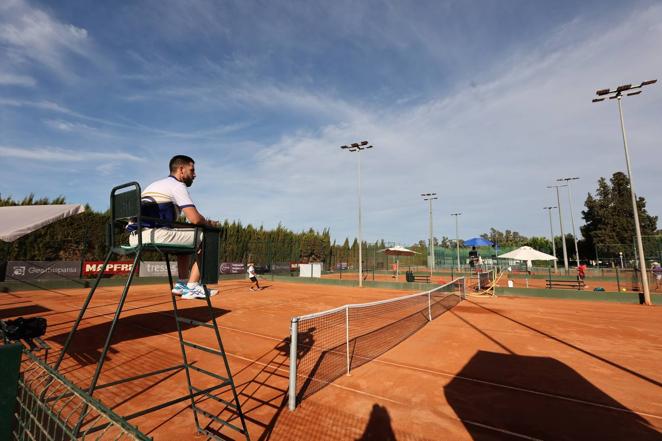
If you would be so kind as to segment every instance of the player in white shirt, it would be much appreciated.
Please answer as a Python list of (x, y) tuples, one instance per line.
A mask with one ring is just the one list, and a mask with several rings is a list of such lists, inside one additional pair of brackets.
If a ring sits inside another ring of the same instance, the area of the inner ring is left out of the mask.
[(254, 267), (254, 263), (250, 262), (249, 261), (247, 271), (251, 284), (250, 290), (253, 291), (261, 290), (257, 277), (257, 275)]
[[(142, 232), (142, 243), (153, 243), (194, 245), (196, 228), (172, 228), (167, 226), (171, 223), (176, 222), (181, 212), (192, 225), (214, 225), (199, 213), (189, 194), (188, 190), (196, 176), (195, 172), (194, 159), (184, 155), (176, 155), (169, 162), (170, 175), (163, 179), (156, 181), (145, 188), (141, 196), (141, 211), (144, 216), (162, 219), (164, 224), (144, 222)], [(177, 255), (179, 280), (173, 289), (173, 293), (181, 295), (183, 299), (205, 298), (204, 288), (199, 284), (200, 278), (200, 272), (196, 261), (193, 264), (189, 275), (190, 255)], [(138, 245), (137, 225), (129, 224), (126, 229), (131, 232), (129, 243), (133, 246)], [(202, 238), (202, 234), (198, 230), (198, 244)], [(215, 295), (218, 290), (210, 290), (210, 295)]]

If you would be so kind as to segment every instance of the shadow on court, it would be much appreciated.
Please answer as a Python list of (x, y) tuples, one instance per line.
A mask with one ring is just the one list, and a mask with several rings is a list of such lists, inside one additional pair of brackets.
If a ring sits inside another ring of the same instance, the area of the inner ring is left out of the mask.
[(15, 318), (20, 316), (38, 314), (44, 313), (53, 311), (51, 309), (38, 305), (30, 305), (26, 306), (21, 306), (3, 309), (0, 309), (0, 319)]
[(527, 356), (479, 351), (471, 359), (444, 389), (445, 397), (474, 440), (491, 440), (504, 438), (510, 432), (540, 439), (579, 439), (587, 437), (603, 440), (660, 440), (660, 433), (645, 420), (599, 389), (570, 367), (553, 358)]
[(391, 419), (386, 407), (376, 404), (374, 404), (367, 424), (361, 437), (355, 441), (396, 441), (396, 437), (391, 424)]
[[(177, 329), (173, 311), (161, 311), (121, 316), (113, 336), (111, 349), (106, 360), (110, 360), (113, 352), (112, 347), (122, 342), (136, 340), (161, 334), (176, 333)], [(89, 326), (84, 326), (78, 329), (69, 348), (68, 353), (79, 365), (84, 366), (97, 363), (111, 324), (111, 319), (107, 318), (105, 322)], [(207, 322), (211, 320), (207, 305), (188, 308), (183, 308), (179, 311), (183, 316), (198, 321)], [(69, 333), (69, 329), (63, 333), (48, 337), (48, 340), (55, 342), (63, 346)], [(215, 319), (231, 311), (219, 308), (212, 308)], [(196, 326), (185, 323), (180, 323), (183, 331)]]
[(345, 411), (342, 401), (333, 407), (319, 404), (307, 404), (291, 412), (287, 409), (280, 417), (273, 431), (273, 439), (293, 440), (328, 441), (337, 440), (364, 441), (428, 441), (427, 439), (402, 431), (394, 430), (392, 426), (392, 419), (386, 406), (374, 403), (369, 413), (361, 416)]

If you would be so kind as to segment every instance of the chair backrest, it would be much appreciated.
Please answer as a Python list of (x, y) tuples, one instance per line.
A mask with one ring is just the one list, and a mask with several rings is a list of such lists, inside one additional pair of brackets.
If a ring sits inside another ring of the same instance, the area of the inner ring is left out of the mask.
[[(141, 208), (141, 189), (139, 183), (135, 182), (131, 182), (112, 188), (110, 199), (111, 205), (111, 220), (113, 221), (139, 217)], [(126, 190), (121, 192), (120, 190)]]
[(110, 195), (110, 205), (111, 217), (109, 225), (108, 238), (109, 246), (113, 247), (115, 243), (115, 236), (117, 227), (123, 226), (130, 220), (137, 222), (140, 226), (141, 208), (141, 189), (140, 184), (134, 181), (117, 186), (112, 189)]

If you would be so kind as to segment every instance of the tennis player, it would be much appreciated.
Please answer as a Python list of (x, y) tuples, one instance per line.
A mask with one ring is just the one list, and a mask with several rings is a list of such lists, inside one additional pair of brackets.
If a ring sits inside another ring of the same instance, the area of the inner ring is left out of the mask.
[(247, 271), (251, 285), (250, 290), (253, 291), (261, 290), (258, 280), (256, 272), (254, 267), (254, 263), (250, 262), (249, 261)]

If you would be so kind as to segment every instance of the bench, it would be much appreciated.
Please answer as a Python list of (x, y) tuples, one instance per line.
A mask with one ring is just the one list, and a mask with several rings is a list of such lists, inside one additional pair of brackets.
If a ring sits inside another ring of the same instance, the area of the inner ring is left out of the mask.
[(546, 288), (551, 289), (555, 287), (562, 288), (573, 288), (577, 290), (582, 290), (585, 286), (585, 282), (580, 279), (575, 280), (553, 279), (546, 279)]

